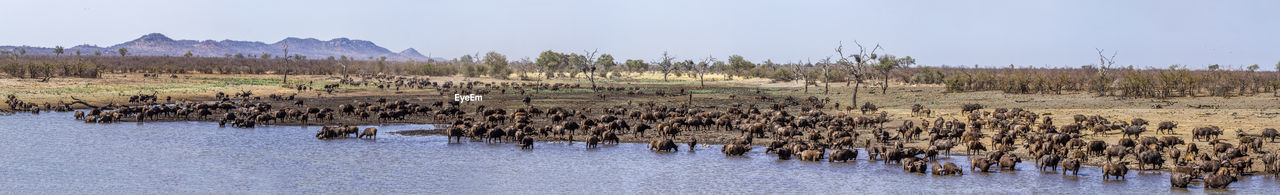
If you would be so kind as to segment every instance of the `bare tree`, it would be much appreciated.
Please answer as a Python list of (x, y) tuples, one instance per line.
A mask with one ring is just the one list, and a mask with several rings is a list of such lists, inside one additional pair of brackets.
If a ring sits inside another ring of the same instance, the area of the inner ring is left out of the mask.
[(700, 88), (705, 88), (705, 75), (707, 71), (708, 73), (711, 63), (713, 63), (716, 59), (711, 55), (710, 55), (701, 62), (695, 65), (696, 71), (697, 71), (700, 83)]
[(1109, 57), (1105, 56), (1104, 53), (1104, 49), (1095, 48), (1099, 56), (1099, 60), (1100, 60), (1099, 66), (1101, 66), (1101, 69), (1108, 69), (1115, 64), (1114, 59), (1118, 53), (1118, 51), (1113, 51), (1113, 54)]
[(822, 68), (823, 72), (824, 86), (824, 90), (823, 95), (829, 94), (829, 90), (830, 78), (831, 74), (830, 71), (832, 67), (831, 59), (830, 55), (824, 59), (820, 61), (818, 65)]
[[(843, 43), (841, 42), (835, 50), (839, 54), (841, 59), (837, 62), (847, 69), (848, 74), (852, 75), (854, 77), (849, 81), (854, 83), (854, 90), (852, 94), (852, 101), (850, 105), (857, 105), (857, 96), (862, 82), (866, 73), (865, 68), (869, 62), (874, 60), (878, 57), (876, 52), (883, 49), (878, 43), (868, 51), (868, 49), (855, 40), (855, 43), (858, 47), (858, 53), (849, 55), (846, 56), (843, 52)], [(853, 57), (852, 62), (847, 58)]]
[(1106, 95), (1109, 90), (1109, 86), (1111, 78), (1108, 74), (1109, 69), (1115, 64), (1114, 59), (1118, 53), (1118, 51), (1113, 51), (1113, 53), (1110, 57), (1104, 56), (1104, 49), (1095, 48), (1099, 56), (1100, 63), (1097, 65), (1099, 66), (1096, 73), (1096, 78), (1093, 84), (1091, 85), (1095, 92), (1099, 93), (1099, 95)]
[(598, 90), (594, 81), (594, 75), (597, 68), (595, 62), (597, 56), (598, 49), (594, 49), (596, 50), (586, 51), (584, 49), (584, 57), (581, 62), (573, 62), (579, 64), (579, 68), (582, 73), (586, 74), (586, 77), (591, 81), (593, 91)]
[[(288, 84), (287, 79), (290, 70), (289, 67), (289, 60), (288, 47), (289, 47), (287, 43), (282, 43), (285, 58), (284, 59), (285, 65), (285, 69), (283, 72), (282, 86), (283, 85), (287, 86)], [(345, 66), (344, 68), (344, 73), (345, 71)]]
[(659, 67), (663, 74), (664, 80), (663, 79), (664, 82), (668, 81), (668, 75), (673, 71), (678, 68), (674, 62), (671, 61), (675, 58), (668, 54), (668, 52), (664, 51), (661, 58), (658, 62)]
[[(804, 88), (804, 93), (808, 94), (808, 89), (812, 79), (805, 71), (807, 70), (804, 63), (797, 62), (791, 65), (794, 77), (801, 81)], [(812, 64), (811, 61), (807, 64)]]
[(520, 76), (518, 78), (522, 79), (523, 80), (525, 79), (528, 73), (528, 69), (533, 68), (532, 65), (532, 60), (528, 57), (524, 57), (519, 61), (515, 63), (514, 64), (520, 72)]

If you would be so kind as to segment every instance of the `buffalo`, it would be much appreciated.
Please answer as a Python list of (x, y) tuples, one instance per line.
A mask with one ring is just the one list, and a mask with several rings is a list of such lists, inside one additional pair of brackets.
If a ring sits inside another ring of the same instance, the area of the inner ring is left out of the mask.
[(857, 155), (857, 150), (841, 149), (840, 150), (836, 150), (832, 152), (831, 156), (829, 158), (829, 162), (847, 162), (847, 161), (855, 159)]
[(1003, 170), (1003, 169), (1016, 170), (1016, 164), (1022, 162), (1021, 159), (1016, 156), (1012, 154), (1008, 155), (1004, 156), (1000, 159), (999, 163), (999, 167)]
[(963, 174), (961, 170), (956, 164), (949, 162), (940, 165), (936, 161), (933, 165), (934, 169), (933, 174), (936, 175), (963, 175)]
[(1077, 175), (1079, 170), (1081, 166), (1081, 161), (1080, 159), (1072, 158), (1073, 159), (1068, 159), (1062, 162), (1063, 171), (1062, 174), (1064, 175), (1068, 172), (1072, 172), (1073, 176)]
[(1177, 123), (1169, 121), (1163, 121), (1165, 122), (1161, 122), (1158, 124), (1157, 133), (1168, 132), (1169, 134), (1173, 134), (1174, 133), (1174, 129), (1177, 128)]
[(730, 145), (726, 145), (722, 148), (722, 152), (727, 156), (741, 156), (750, 151), (751, 147), (747, 145), (733, 144), (728, 144)]
[(818, 161), (823, 158), (824, 154), (823, 150), (821, 149), (808, 149), (810, 150), (805, 150), (800, 153), (800, 159), (803, 161)]
[(1041, 157), (1038, 162), (1038, 167), (1041, 171), (1045, 171), (1046, 168), (1049, 168), (1055, 171), (1057, 171), (1057, 167), (1060, 161), (1061, 161), (1061, 157), (1055, 154), (1052, 154)]
[(1103, 166), (1103, 174), (1104, 180), (1113, 179), (1125, 179), (1125, 175), (1127, 174), (1128, 170), (1127, 166), (1128, 162), (1111, 163), (1109, 162)]
[(904, 170), (911, 173), (926, 173), (928, 165), (926, 164), (925, 160), (912, 157), (908, 158), (905, 158), (904, 165)]
[(1279, 132), (1274, 128), (1264, 128), (1261, 134), (1262, 139), (1263, 138), (1270, 138), (1271, 140), (1269, 141), (1274, 142), (1275, 142), (1275, 138), (1280, 137), (1280, 132)]
[(1186, 188), (1193, 178), (1191, 175), (1182, 173), (1175, 173), (1170, 175), (1170, 183), (1172, 187), (1181, 188)]
[(777, 155), (779, 160), (788, 160), (790, 159), (792, 154), (792, 150), (789, 148), (787, 148), (783, 147), (785, 148), (780, 148), (774, 151)]
[(1164, 162), (1163, 156), (1159, 152), (1153, 151), (1145, 151), (1138, 155), (1139, 164), (1139, 168), (1144, 170), (1147, 165), (1153, 166), (1158, 169), (1162, 167)]
[(376, 127), (370, 127), (365, 129), (356, 137), (361, 138), (369, 138), (376, 139), (377, 129)]
[(675, 143), (672, 139), (668, 138), (664, 139), (655, 139), (651, 141), (650, 142), (650, 151), (654, 150), (668, 152), (673, 152), (678, 151), (677, 145)]
[(977, 169), (983, 172), (989, 172), (989, 168), (993, 165), (996, 164), (991, 161), (983, 157), (972, 157), (971, 159), (970, 157), (971, 165), (971, 171), (975, 170), (973, 169)]
[(591, 148), (599, 148), (599, 144), (601, 140), (599, 136), (597, 135), (592, 135), (592, 136), (588, 138), (586, 148), (590, 149)]
[(1204, 177), (1204, 183), (1206, 188), (1216, 188), (1220, 189), (1225, 188), (1232, 183), (1236, 181), (1235, 177), (1227, 175), (1221, 175), (1216, 173), (1214, 174), (1210, 174)]
[(532, 138), (528, 137), (524, 137), (524, 138), (520, 140), (519, 147), (520, 145), (522, 149), (533, 149), (534, 142)]

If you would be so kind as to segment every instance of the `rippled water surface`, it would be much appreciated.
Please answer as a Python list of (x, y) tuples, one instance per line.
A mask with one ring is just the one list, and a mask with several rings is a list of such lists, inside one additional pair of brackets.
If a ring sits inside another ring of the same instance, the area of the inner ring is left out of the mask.
[[(990, 173), (969, 173), (967, 160), (960, 156), (943, 159), (966, 168), (965, 176), (938, 176), (904, 173), (900, 167), (866, 160), (866, 152), (861, 152), (858, 161), (846, 163), (779, 161), (758, 147), (744, 157), (725, 157), (715, 145), (690, 152), (685, 144), (677, 153), (653, 153), (641, 144), (604, 145), (599, 149), (585, 150), (583, 144), (537, 143), (534, 150), (525, 151), (514, 145), (473, 142), (449, 144), (441, 136), (399, 136), (389, 132), (431, 127), (427, 125), (381, 126), (377, 141), (358, 139), (318, 140), (312, 136), (319, 127), (266, 126), (253, 129), (219, 128), (215, 123), (189, 122), (86, 124), (72, 120), (69, 113), (48, 113), (39, 115), (19, 114), (0, 117), (0, 134), (7, 135), (0, 143), (0, 192), (7, 194), (62, 194), (71, 193), (110, 194), (157, 193), (173, 194), (208, 193), (362, 193), (469, 194), (588, 193), (592, 192), (661, 194), (678, 193), (737, 194), (746, 193), (828, 193), (853, 192), (931, 194), (1004, 192), (1031, 193), (1116, 193), (1135, 194), (1154, 193), (1207, 192), (1197, 180), (1190, 189), (1170, 189), (1167, 174), (1152, 172), (1130, 172), (1126, 181), (1103, 181), (1098, 168), (1083, 168), (1079, 177), (1037, 172), (1029, 161), (1018, 166), (1019, 170)], [(1206, 190), (1211, 193), (1234, 192), (1249, 194), (1274, 194), (1278, 188), (1275, 177), (1246, 177), (1226, 190)]]

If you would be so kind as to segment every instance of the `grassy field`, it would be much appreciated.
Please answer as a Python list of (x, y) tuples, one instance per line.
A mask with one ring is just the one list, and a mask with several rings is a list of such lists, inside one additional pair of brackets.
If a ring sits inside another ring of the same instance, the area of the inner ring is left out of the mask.
[[(168, 74), (158, 77), (145, 77), (141, 74), (108, 74), (99, 79), (67, 78), (54, 78), (46, 82), (40, 82), (36, 79), (20, 79), (12, 78), (0, 79), (0, 94), (12, 94), (28, 102), (47, 102), (70, 101), (71, 96), (92, 102), (116, 102), (131, 95), (156, 93), (162, 97), (170, 96), (176, 99), (208, 99), (218, 92), (232, 93), (242, 91), (249, 91), (271, 93), (290, 93), (296, 90), (283, 87), (279, 76), (265, 75), (224, 75), (182, 74), (175, 78), (170, 78)], [(309, 81), (316, 81), (310, 85), (318, 88), (326, 84), (337, 82), (324, 76), (290, 76), (290, 83), (305, 83)]]

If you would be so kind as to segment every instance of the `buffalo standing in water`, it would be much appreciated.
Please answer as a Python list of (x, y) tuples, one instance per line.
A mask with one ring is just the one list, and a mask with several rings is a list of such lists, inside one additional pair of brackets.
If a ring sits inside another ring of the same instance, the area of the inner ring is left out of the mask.
[(601, 140), (599, 137), (600, 136), (592, 135), (587, 141), (587, 143), (586, 148), (590, 149), (591, 148), (599, 148), (599, 144)]
[(1125, 179), (1125, 175), (1127, 174), (1128, 170), (1127, 166), (1128, 162), (1121, 162), (1117, 163), (1108, 163), (1103, 166), (1103, 176), (1105, 181), (1113, 177), (1116, 179)]
[(1077, 158), (1071, 158), (1073, 159), (1068, 159), (1062, 162), (1063, 171), (1062, 174), (1064, 175), (1068, 172), (1072, 172), (1072, 176), (1077, 176), (1079, 170), (1081, 165), (1081, 160)]
[(729, 145), (725, 145), (722, 149), (722, 152), (727, 156), (741, 156), (750, 151), (751, 147), (746, 145), (734, 144), (727, 144)]
[(1217, 188), (1221, 189), (1225, 188), (1230, 184), (1236, 180), (1236, 178), (1228, 175), (1211, 174), (1204, 177), (1205, 188)]
[(465, 135), (465, 131), (462, 128), (458, 127), (450, 127), (448, 130), (447, 134), (448, 138), (451, 144), (453, 142), (452, 141), (455, 137), (457, 140), (457, 142), (461, 143), (461, 138)]
[(369, 138), (376, 139), (376, 135), (377, 131), (378, 131), (376, 127), (371, 127), (364, 129), (358, 136), (358, 138)]
[(788, 160), (791, 158), (792, 154), (792, 150), (788, 148), (780, 148), (774, 152), (777, 154), (779, 160)]
[(829, 162), (847, 162), (856, 158), (857, 154), (856, 150), (842, 149), (838, 150), (834, 150), (829, 159)]
[(818, 161), (823, 158), (824, 154), (823, 150), (819, 149), (810, 149), (808, 150), (804, 150), (804, 151), (800, 153), (800, 159), (803, 161)]
[(1057, 171), (1057, 167), (1060, 161), (1061, 161), (1061, 157), (1055, 154), (1051, 154), (1040, 158), (1039, 162), (1038, 167), (1042, 173), (1046, 168), (1051, 169), (1055, 171)]
[(904, 171), (911, 173), (926, 173), (928, 165), (926, 164), (925, 160), (912, 157), (908, 157), (910, 158), (905, 158), (903, 166), (904, 166)]
[(521, 139), (520, 144), (518, 145), (520, 145), (522, 149), (533, 149), (533, 139), (529, 137), (524, 137), (526, 138)]
[(1010, 154), (1006, 156), (1002, 157), (999, 162), (999, 166), (1003, 171), (1003, 169), (1016, 170), (1016, 164), (1022, 162), (1021, 159), (1014, 155)]
[(933, 174), (936, 175), (961, 175), (963, 174), (961, 170), (956, 164), (949, 162), (948, 162), (944, 164), (939, 164), (935, 161), (933, 165), (934, 169)]
[(651, 141), (650, 144), (650, 151), (655, 150), (667, 152), (673, 152), (678, 151), (678, 147), (674, 142), (672, 139), (668, 138), (664, 139), (660, 140), (656, 139)]
[(1181, 188), (1186, 188), (1191, 181), (1192, 181), (1193, 177), (1190, 175), (1182, 173), (1175, 173), (1170, 176), (1170, 182), (1172, 187)]
[(974, 169), (977, 169), (982, 172), (989, 172), (989, 168), (996, 163), (993, 162), (983, 157), (974, 157), (970, 159), (971, 161), (971, 171), (974, 171)]

